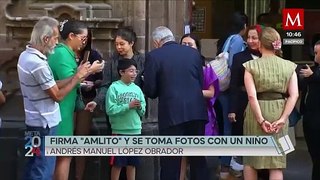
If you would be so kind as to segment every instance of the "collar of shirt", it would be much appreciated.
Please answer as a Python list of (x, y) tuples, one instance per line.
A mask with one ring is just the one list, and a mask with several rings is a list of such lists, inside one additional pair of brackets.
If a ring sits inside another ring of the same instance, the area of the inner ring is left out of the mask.
[(61, 47), (65, 48), (74, 58), (76, 61), (76, 55), (74, 51), (67, 45), (63, 43), (59, 43), (56, 47), (56, 48)]
[(36, 49), (32, 47), (30, 46), (32, 45), (27, 45), (26, 48), (26, 50), (28, 53), (37, 55), (40, 59), (45, 60), (47, 60), (47, 58), (43, 53)]

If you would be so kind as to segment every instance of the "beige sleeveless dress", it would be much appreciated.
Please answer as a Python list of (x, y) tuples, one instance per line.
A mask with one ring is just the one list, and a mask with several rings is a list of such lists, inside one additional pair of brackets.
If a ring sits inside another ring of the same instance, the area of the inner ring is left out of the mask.
[[(288, 60), (285, 60), (276, 56), (269, 56), (246, 62), (242, 65), (252, 74), (254, 80), (257, 93), (262, 92), (273, 92), (286, 93), (288, 88), (288, 84), (290, 79), (295, 71), (296, 65)], [(285, 155), (281, 156), (248, 156), (243, 158), (243, 163), (252, 167), (256, 169), (265, 169), (282, 168), (286, 168), (286, 156)], [(262, 113), (263, 117), (267, 120), (271, 122), (278, 120), (282, 114), (282, 112), (284, 109), (286, 101), (285, 99), (280, 99), (276, 100), (258, 100)], [(270, 135), (265, 133), (264, 133), (259, 124), (256, 120), (253, 111), (248, 103), (245, 113), (244, 127), (244, 135)], [(288, 123), (286, 123), (282, 130), (277, 134), (273, 135), (276, 141), (281, 137), (288, 134)]]

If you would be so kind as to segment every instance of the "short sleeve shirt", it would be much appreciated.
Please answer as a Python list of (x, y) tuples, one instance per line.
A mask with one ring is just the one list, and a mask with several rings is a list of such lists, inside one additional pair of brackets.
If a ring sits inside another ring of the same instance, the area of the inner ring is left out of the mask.
[(29, 46), (27, 46), (25, 51), (20, 54), (17, 66), (21, 90), (23, 96), (24, 104), (24, 108), (26, 119), (26, 125), (36, 127), (50, 127), (57, 126), (61, 120), (61, 117), (58, 103), (53, 100), (45, 91), (51, 88), (56, 85), (52, 72), (46, 60), (47, 60), (46, 56), (36, 49)]
[[(54, 48), (54, 53), (48, 56), (48, 61), (49, 65), (52, 70), (53, 74), (55, 80), (62, 80), (66, 79), (75, 75), (77, 71), (77, 64), (75, 55), (74, 51), (64, 44), (60, 43)], [(75, 87), (64, 97), (62, 101), (59, 102), (60, 109), (62, 120), (58, 128), (57, 135), (73, 135), (73, 116), (75, 109), (75, 105), (77, 94), (77, 87)]]

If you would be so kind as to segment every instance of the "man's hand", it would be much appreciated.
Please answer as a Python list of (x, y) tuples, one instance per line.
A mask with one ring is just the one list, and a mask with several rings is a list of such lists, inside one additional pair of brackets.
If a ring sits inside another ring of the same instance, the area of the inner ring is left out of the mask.
[(236, 122), (236, 114), (234, 113), (229, 113), (228, 116), (228, 118), (231, 123)]
[(85, 110), (92, 112), (93, 112), (97, 105), (97, 103), (93, 101), (92, 101), (88, 103), (87, 103), (85, 107)]
[(308, 66), (306, 63), (305, 68), (301, 69), (300, 72), (300, 76), (304, 77), (305, 78), (310, 76), (314, 73), (313, 72), (309, 66), (309, 64)]

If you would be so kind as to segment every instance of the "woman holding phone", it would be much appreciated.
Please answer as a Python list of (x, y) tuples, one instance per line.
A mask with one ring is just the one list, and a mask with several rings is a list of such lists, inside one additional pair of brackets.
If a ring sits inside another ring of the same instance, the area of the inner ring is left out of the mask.
[[(75, 114), (75, 135), (83, 135), (81, 136), (90, 135), (92, 125), (93, 113), (85, 110), (85, 104), (91, 101), (95, 98), (97, 90), (101, 84), (102, 78), (102, 71), (94, 74), (89, 75), (80, 85), (77, 91), (76, 107)], [(100, 53), (96, 50), (92, 48), (92, 33), (89, 29), (87, 39), (84, 45), (79, 50), (75, 52), (76, 54), (76, 59), (79, 64), (89, 61), (91, 65), (96, 61), (101, 61), (99, 62), (104, 63), (103, 59)], [(75, 174), (76, 180), (80, 180), (83, 179), (83, 175), (85, 170), (86, 158), (84, 157), (75, 157)]]
[[(83, 47), (86, 43), (88, 34), (88, 30), (86, 26), (82, 23), (78, 21), (66, 20), (61, 24), (59, 31), (62, 39), (62, 43), (60, 43), (55, 47), (54, 52), (48, 56), (48, 63), (52, 71), (55, 80), (63, 80), (72, 77), (77, 71), (76, 52)], [(61, 116), (62, 120), (59, 124), (57, 130), (57, 135), (68, 136), (72, 136), (74, 131), (74, 117), (75, 105), (77, 94), (77, 87), (76, 87), (66, 95), (63, 100), (59, 102)], [(55, 171), (54, 175), (56, 179), (68, 179), (71, 157), (59, 156), (61, 157), (57, 157)], [(90, 66), (88, 75), (101, 71), (104, 65), (98, 61), (96, 61)]]

